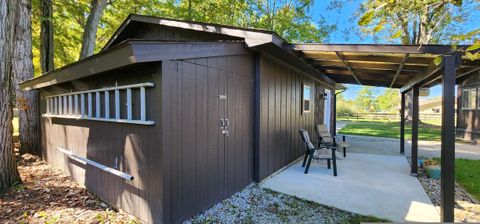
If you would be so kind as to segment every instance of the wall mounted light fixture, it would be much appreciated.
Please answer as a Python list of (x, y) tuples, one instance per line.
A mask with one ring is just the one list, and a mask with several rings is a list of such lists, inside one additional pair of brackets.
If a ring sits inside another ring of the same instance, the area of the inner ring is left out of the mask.
[(327, 100), (328, 94), (327, 93), (323, 93), (320, 95), (320, 99)]

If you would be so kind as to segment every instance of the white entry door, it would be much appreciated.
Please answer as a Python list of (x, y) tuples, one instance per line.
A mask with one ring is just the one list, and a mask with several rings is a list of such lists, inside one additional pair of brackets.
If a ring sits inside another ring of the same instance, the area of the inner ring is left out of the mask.
[(327, 127), (327, 130), (330, 130), (331, 112), (331, 90), (327, 90), (329, 89), (325, 90), (326, 98), (324, 106), (324, 123)]

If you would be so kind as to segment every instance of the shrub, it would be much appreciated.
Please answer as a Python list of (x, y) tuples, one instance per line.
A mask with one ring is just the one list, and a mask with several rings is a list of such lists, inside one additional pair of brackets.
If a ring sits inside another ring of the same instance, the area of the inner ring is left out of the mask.
[(349, 105), (348, 103), (344, 102), (339, 102), (338, 101), (336, 110), (337, 112), (337, 116), (353, 116), (355, 114), (353, 105)]

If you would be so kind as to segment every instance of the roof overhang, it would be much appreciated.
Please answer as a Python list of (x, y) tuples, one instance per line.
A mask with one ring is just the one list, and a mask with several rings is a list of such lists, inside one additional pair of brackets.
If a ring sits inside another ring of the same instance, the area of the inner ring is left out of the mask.
[(284, 48), (294, 52), (321, 72), (329, 77), (339, 83), (355, 84), (396, 88), (400, 88), (405, 91), (416, 85), (428, 87), (438, 84), (441, 79), (441, 73), (443, 69), (441, 60), (436, 59), (444, 55), (459, 55), (459, 60), (457, 70), (457, 78), (470, 74), (476, 71), (480, 70), (480, 61), (472, 61), (463, 56), (464, 52), (469, 46), (431, 45), (396, 45), (374, 44), (286, 44)]
[(244, 54), (250, 53), (245, 48), (245, 43), (241, 42), (172, 42), (150, 41), (134, 41), (130, 40), (124, 42), (98, 54), (92, 56), (32, 79), (23, 82), (19, 84), (20, 88), (27, 90), (41, 88), (82, 78), (96, 74), (119, 68), (139, 63), (158, 61), (173, 59), (184, 59), (200, 57), (209, 57), (233, 55)]
[(243, 39), (248, 47), (252, 47), (267, 43), (273, 43), (281, 47), (285, 41), (278, 35), (275, 32), (257, 29), (245, 28), (207, 23), (195, 22), (150, 16), (130, 14), (117, 30), (111, 38), (103, 48), (102, 51), (114, 46), (120, 34), (128, 27), (140, 23), (154, 24), (157, 25), (188, 30), (196, 31), (219, 34)]

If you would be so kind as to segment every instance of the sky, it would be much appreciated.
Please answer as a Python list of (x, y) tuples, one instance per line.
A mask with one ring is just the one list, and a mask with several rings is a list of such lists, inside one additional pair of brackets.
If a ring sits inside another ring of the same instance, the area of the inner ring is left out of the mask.
[[(327, 43), (339, 43), (362, 44), (376, 43), (373, 38), (365, 37), (360, 37), (355, 31), (349, 30), (352, 23), (356, 23), (356, 20), (352, 20), (356, 11), (360, 7), (361, 0), (351, 0), (348, 5), (344, 6), (341, 10), (328, 10), (327, 7), (331, 1), (329, 0), (316, 0), (311, 10), (312, 17), (316, 19), (323, 16), (328, 24), (335, 24), (338, 28), (333, 32), (332, 32)], [(470, 17), (474, 18), (462, 25), (467, 32), (479, 28), (478, 18), (480, 18), (480, 9), (471, 13)], [(346, 99), (354, 99), (361, 87), (357, 85), (347, 85), (347, 91), (343, 93)], [(441, 86), (435, 86), (430, 89), (430, 97), (436, 97), (441, 95)], [(376, 92), (382, 93), (385, 88), (378, 88)]]

